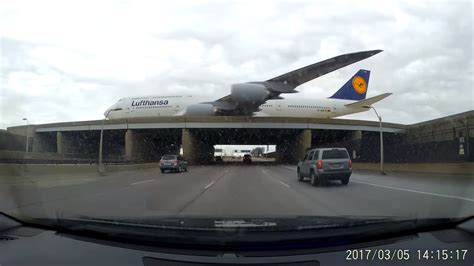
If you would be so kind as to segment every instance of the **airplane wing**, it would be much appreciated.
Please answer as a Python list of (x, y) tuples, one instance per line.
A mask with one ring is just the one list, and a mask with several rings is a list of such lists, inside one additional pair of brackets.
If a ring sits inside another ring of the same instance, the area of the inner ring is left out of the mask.
[(278, 82), (286, 84), (291, 84), (295, 87), (326, 74), (338, 69), (362, 60), (381, 52), (383, 50), (372, 50), (374, 51), (369, 51), (346, 54), (334, 57), (311, 65), (295, 70), (271, 79), (266, 82)]
[[(346, 54), (337, 56), (281, 75), (265, 81), (241, 83), (231, 85), (231, 93), (213, 102), (200, 103), (201, 106), (192, 106), (188, 112), (191, 116), (193, 110), (199, 114), (206, 114), (211, 112), (216, 115), (253, 115), (253, 113), (259, 111), (259, 106), (268, 100), (283, 99), (279, 94), (286, 93), (297, 93), (295, 88), (302, 84), (333, 71), (380, 53), (383, 50), (372, 50)], [(212, 105), (212, 109), (208, 108)]]

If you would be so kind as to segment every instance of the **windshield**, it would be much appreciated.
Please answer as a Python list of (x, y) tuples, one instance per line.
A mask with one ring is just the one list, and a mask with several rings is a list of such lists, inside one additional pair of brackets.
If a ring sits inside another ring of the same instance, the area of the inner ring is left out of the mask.
[(162, 2), (111, 1), (106, 3), (33, 1), (29, 4), (13, 1), (2, 3), (0, 15), (0, 210), (15, 217), (63, 219), (86, 216), (88, 221), (96, 219), (158, 222), (160, 218), (185, 220), (195, 217), (206, 218), (215, 231), (230, 226), (271, 230), (278, 218), (294, 220), (287, 230), (301, 230), (295, 223), (305, 216), (312, 222), (349, 224), (343, 219), (349, 217), (362, 220), (459, 218), (474, 215), (474, 137), (472, 1), (453, 1), (295, 1), (216, 1)]

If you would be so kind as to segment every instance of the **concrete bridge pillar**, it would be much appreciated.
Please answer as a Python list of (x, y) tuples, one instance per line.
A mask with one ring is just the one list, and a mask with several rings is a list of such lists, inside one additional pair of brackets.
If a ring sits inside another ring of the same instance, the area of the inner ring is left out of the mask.
[(207, 164), (213, 162), (214, 158), (214, 143), (211, 143), (209, 139), (205, 137), (199, 136), (201, 135), (195, 133), (188, 129), (183, 129), (182, 132), (182, 142), (181, 140), (183, 151), (183, 156), (189, 164)]
[(128, 129), (125, 134), (125, 159), (128, 161), (133, 161), (137, 160), (141, 158), (140, 153), (140, 149), (139, 134), (134, 130)]
[(66, 134), (64, 132), (58, 131), (56, 134), (56, 139), (57, 153), (62, 155), (70, 152), (71, 146), (70, 148), (70, 143), (68, 139)]
[(349, 148), (348, 146), (348, 151), (351, 158), (352, 159), (358, 159), (358, 157), (360, 157), (361, 146), (362, 138), (362, 131), (358, 130), (354, 131), (352, 131), (351, 134), (350, 142), (351, 144)]
[(196, 136), (188, 129), (182, 129), (182, 142), (183, 156), (187, 161), (190, 164), (195, 164), (199, 162), (198, 153), (198, 152), (202, 152), (200, 150), (200, 144), (199, 140), (197, 140)]
[(45, 152), (47, 151), (45, 142), (45, 138), (40, 134), (35, 134), (31, 137), (33, 137), (33, 147), (32, 151), (35, 152)]
[(312, 133), (310, 129), (305, 129), (296, 136), (295, 147), (295, 156), (296, 161), (302, 160), (306, 152), (309, 148), (311, 148)]

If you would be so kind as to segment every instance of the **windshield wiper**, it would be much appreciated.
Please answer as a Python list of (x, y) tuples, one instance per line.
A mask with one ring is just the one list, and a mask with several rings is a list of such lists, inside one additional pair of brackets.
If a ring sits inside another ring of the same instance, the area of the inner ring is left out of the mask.
[(230, 250), (241, 249), (263, 250), (272, 247), (271, 249), (288, 248), (288, 244), (297, 249), (342, 245), (340, 243), (353, 244), (378, 240), (384, 240), (413, 235), (421, 232), (452, 228), (462, 222), (473, 218), (413, 219), (376, 218), (346, 217), (324, 217), (304, 216), (288, 218), (225, 218), (219, 219), (201, 218), (123, 219), (101, 219), (85, 217), (62, 219), (52, 219), (34, 220), (68, 236), (76, 236), (132, 244), (181, 248), (224, 249)]
[(421, 229), (426, 227), (441, 226), (441, 227), (456, 224), (473, 218), (472, 217), (450, 218), (425, 218), (419, 219), (376, 216), (372, 217), (346, 216), (333, 217), (329, 216), (302, 216), (275, 218), (202, 218), (184, 217), (162, 218), (141, 218), (137, 219), (125, 218), (101, 218), (82, 216), (72, 218), (42, 219), (33, 219), (33, 221), (40, 222), (41, 224), (64, 229), (73, 229), (82, 228), (86, 226), (92, 226), (108, 228), (159, 230), (216, 231), (230, 229), (243, 229), (241, 231), (299, 231), (316, 229), (366, 227), (383, 225), (387, 225), (401, 230), (410, 229)]
[(189, 217), (157, 218), (140, 218), (136, 219), (126, 218), (102, 218), (82, 216), (77, 217), (50, 219), (36, 219), (39, 221), (45, 222), (49, 225), (67, 229), (80, 228), (86, 226), (99, 226), (114, 228), (156, 229), (170, 230), (171, 229), (180, 230), (203, 231), (235, 230), (244, 231), (296, 231), (312, 229), (334, 228), (339, 227), (341, 228), (398, 221), (401, 221), (392, 217), (358, 217), (346, 216), (338, 217), (316, 216), (301, 216), (277, 218), (198, 218)]

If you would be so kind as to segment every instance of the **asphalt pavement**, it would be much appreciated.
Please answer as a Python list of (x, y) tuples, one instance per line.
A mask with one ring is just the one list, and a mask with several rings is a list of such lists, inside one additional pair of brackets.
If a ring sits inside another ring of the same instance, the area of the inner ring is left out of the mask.
[(343, 185), (338, 181), (331, 181), (322, 186), (312, 187), (308, 181), (302, 182), (297, 180), (295, 166), (281, 165), (234, 165), (189, 166), (189, 171), (182, 173), (160, 173), (159, 169), (114, 172), (102, 177), (92, 173), (46, 176), (24, 176), (17, 181), (10, 177), (7, 182), (0, 182), (0, 210), (15, 215), (22, 214), (34, 217), (67, 217), (75, 215), (84, 215), (98, 217), (201, 216), (224, 217), (262, 217), (311, 215), (326, 216), (391, 216), (411, 218), (440, 217), (460, 217), (474, 214), (474, 176), (403, 173), (390, 173), (384, 176), (368, 171), (354, 171), (348, 185)]

